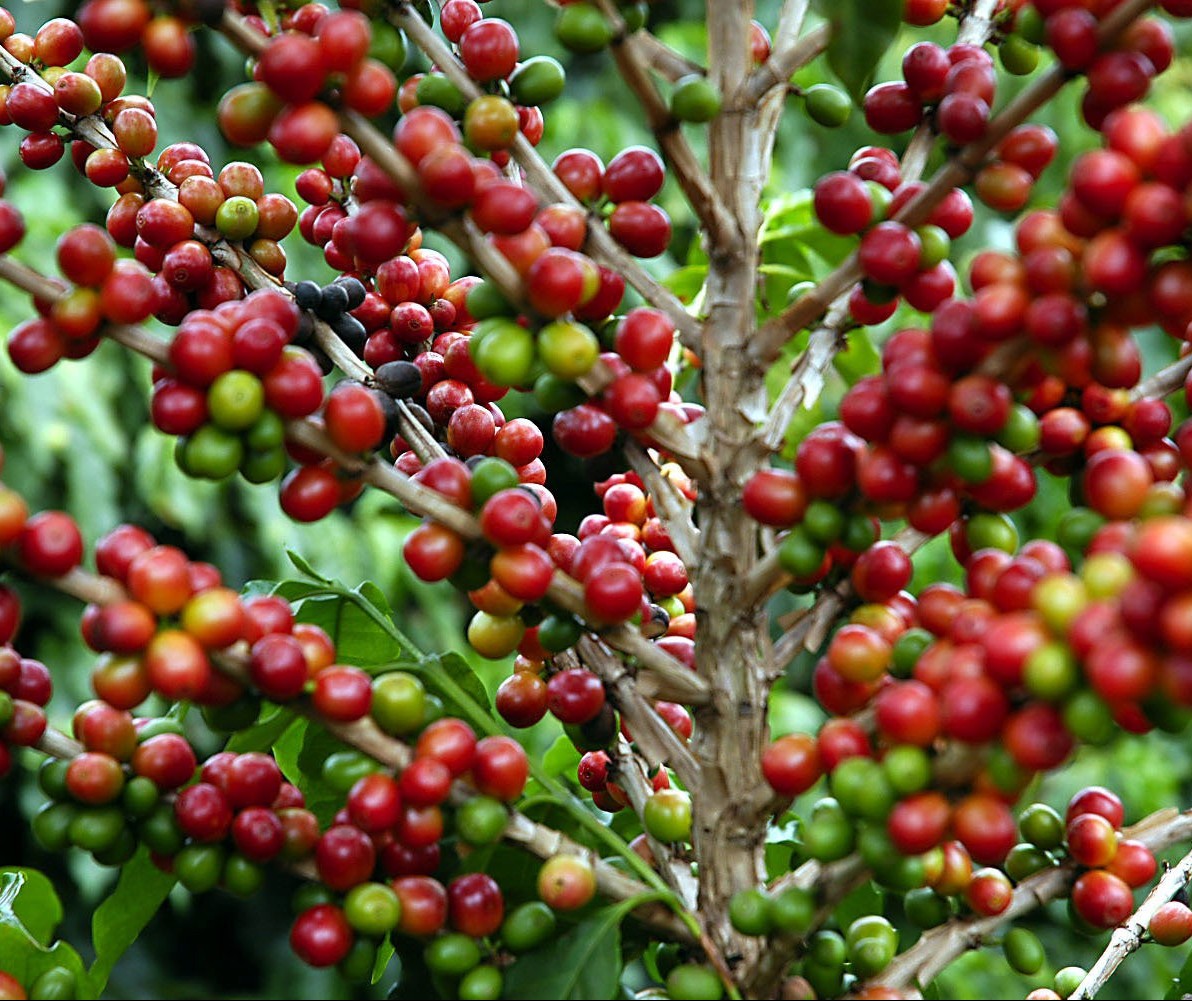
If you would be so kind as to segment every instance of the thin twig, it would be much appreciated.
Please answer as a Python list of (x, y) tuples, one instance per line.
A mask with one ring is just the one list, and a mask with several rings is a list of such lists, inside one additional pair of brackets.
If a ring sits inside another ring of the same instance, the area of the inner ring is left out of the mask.
[(807, 346), (797, 359), (788, 378), (774, 404), (763, 428), (761, 438), (763, 444), (769, 451), (777, 451), (783, 446), (788, 426), (798, 408), (812, 406), (822, 390), (827, 369), (843, 342), (843, 330), (850, 321), (847, 297), (842, 297), (830, 308), (823, 325), (815, 329), (810, 336)]
[(1135, 386), (1130, 393), (1131, 401), (1146, 398), (1162, 398), (1184, 387), (1188, 375), (1192, 370), (1192, 353), (1161, 369)]
[(686, 76), (697, 75), (706, 75), (706, 67), (688, 58), (664, 43), (655, 35), (644, 27), (634, 33), (639, 49), (649, 68), (666, 80), (674, 82)]
[(1144, 936), (1148, 931), (1150, 922), (1156, 911), (1184, 888), (1192, 875), (1192, 852), (1189, 852), (1174, 866), (1167, 871), (1143, 902), (1124, 924), (1114, 930), (1108, 944), (1079, 985), (1069, 996), (1070, 1001), (1079, 1001), (1094, 997), (1121, 963), (1142, 945)]

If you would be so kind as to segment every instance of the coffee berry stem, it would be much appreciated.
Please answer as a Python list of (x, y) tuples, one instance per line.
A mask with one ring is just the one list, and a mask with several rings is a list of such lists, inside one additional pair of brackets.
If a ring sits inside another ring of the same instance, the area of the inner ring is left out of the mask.
[(1192, 850), (1166, 872), (1143, 902), (1124, 924), (1115, 928), (1105, 949), (1089, 969), (1083, 981), (1069, 997), (1075, 1001), (1094, 997), (1120, 964), (1133, 952), (1140, 948), (1152, 917), (1161, 906), (1175, 897), (1192, 876)]

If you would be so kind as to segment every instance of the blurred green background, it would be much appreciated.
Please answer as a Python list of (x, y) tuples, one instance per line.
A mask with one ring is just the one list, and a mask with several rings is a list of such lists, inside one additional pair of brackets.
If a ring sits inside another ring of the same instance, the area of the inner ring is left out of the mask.
[[(494, 689), (508, 665), (479, 662), (462, 641), (465, 610), (454, 591), (414, 581), (399, 558), (403, 537), (417, 524), (389, 497), (373, 492), (314, 526), (296, 526), (280, 514), (273, 486), (251, 487), (239, 480), (217, 485), (188, 480), (173, 465), (171, 440), (153, 430), (147, 419), (148, 365), (107, 343), (86, 362), (61, 364), (43, 376), (21, 377), (0, 351), (0, 439), (6, 452), (4, 480), (27, 496), (33, 508), (64, 508), (77, 516), (88, 544), (123, 519), (137, 522), (196, 557), (217, 563), (231, 584), (292, 574), (285, 548), (297, 550), (322, 573), (349, 583), (376, 580), (399, 612), (402, 628), (427, 649), (456, 650), (471, 659)], [(113, 997), (352, 997), (336, 977), (306, 969), (286, 945), (291, 882), (275, 874), (263, 892), (245, 902), (217, 893), (195, 898), (177, 892), (116, 971), (107, 994)], [(485, 10), (517, 25), (524, 54), (546, 52), (563, 60), (570, 74), (567, 95), (547, 109), (543, 151), (548, 160), (568, 146), (588, 146), (607, 160), (619, 149), (650, 138), (606, 55), (571, 57), (552, 38), (553, 11), (538, 0), (494, 0)], [(1122, 793), (1129, 821), (1164, 805), (1187, 804), (1192, 786), (1192, 761), (1185, 739), (1155, 734), (1080, 754), (1071, 766), (1045, 783), (1040, 795), (1058, 806), (1080, 785), (1101, 781)], [(244, 78), (243, 62), (222, 40), (205, 31), (198, 35), (201, 72), (182, 81), (159, 81), (153, 90), (162, 144), (183, 139), (201, 142), (215, 164), (250, 158), (264, 169), (268, 189), (293, 196), (294, 171), (263, 151), (230, 149), (217, 131), (213, 112), (223, 90)], [(20, 167), (17, 131), (0, 130), (0, 161), (8, 175), (8, 197), (24, 210), (29, 231), (16, 256), (46, 269), (58, 234), (78, 221), (103, 221), (108, 196), (80, 182), (67, 160), (40, 174)], [(85, 951), (91, 911), (109, 887), (114, 875), (79, 857), (48, 857), (33, 844), (24, 819), (41, 803), (31, 770), (18, 771), (0, 787), (0, 864), (36, 865), (52, 875), (69, 907), (61, 935)], [(71, 708), (89, 695), (90, 656), (78, 639), (78, 607), (47, 592), (26, 589), (26, 620), (19, 640), (22, 651), (52, 664), (56, 686), (51, 721), (68, 726)], [(824, 172), (842, 167), (854, 149), (873, 140), (857, 112), (846, 127), (832, 132), (809, 122), (794, 97), (783, 121), (775, 157), (771, 196), (797, 193)], [(942, 979), (940, 997), (1020, 997), (1044, 980), (1011, 974), (998, 953), (976, 952), (955, 965)], [(1080, 125), (1074, 87), (1037, 117), (1059, 133), (1061, 154), (1034, 192), (1033, 205), (1053, 204), (1072, 158), (1093, 144), (1094, 136)], [(1180, 951), (1149, 948), (1113, 979), (1102, 997), (1162, 997), (1184, 958)], [(652, 5), (651, 24), (662, 38), (695, 58), (703, 58), (702, 3), (671, 0)], [(562, 530), (570, 530), (596, 503), (581, 464), (551, 452), (548, 484), (560, 498)], [(1100, 950), (1102, 941), (1072, 940), (1061, 909), (1030, 922), (1046, 941), (1053, 967), (1089, 962)], [(1192, 63), (1180, 59), (1156, 85), (1153, 104), (1175, 125), (1192, 117)], [(663, 277), (698, 256), (689, 217), (672, 182), (660, 199), (677, 224), (672, 254), (646, 265)], [(793, 667), (789, 689), (775, 698), (778, 729), (815, 725), (818, 713), (806, 692), (808, 661)], [(1062, 486), (1050, 481), (1019, 519), (1024, 534), (1051, 534), (1065, 500)], [(1010, 246), (1011, 222), (984, 211), (956, 261), (980, 246)], [(330, 279), (320, 255), (296, 237), (288, 242), (290, 278)], [(955, 26), (951, 21), (925, 32), (905, 32), (877, 72), (878, 80), (895, 78), (902, 50), (921, 36), (947, 43)], [(41, 22), (78, 5), (40, 0), (12, 6), (20, 30), (33, 32)], [(919, 581), (955, 578), (957, 571), (944, 545), (932, 545), (917, 560)], [(30, 303), (17, 291), (0, 292), (0, 332), (30, 316)], [(1158, 337), (1146, 338), (1148, 368), (1161, 364), (1173, 350)], [(827, 420), (844, 387), (831, 383), (813, 417)], [(129, 91), (145, 92), (145, 68), (131, 57)], [(828, 78), (819, 60), (795, 78), (805, 86)], [(506, 411), (549, 421), (529, 403), (507, 400)], [(758, 17), (772, 26), (779, 2), (762, 0)], [(195, 741), (215, 749), (213, 737), (196, 728)], [(688, 129), (697, 150), (704, 144), (700, 129)], [(451, 250), (457, 275), (467, 264)], [(423, 67), (411, 55), (405, 72)]]

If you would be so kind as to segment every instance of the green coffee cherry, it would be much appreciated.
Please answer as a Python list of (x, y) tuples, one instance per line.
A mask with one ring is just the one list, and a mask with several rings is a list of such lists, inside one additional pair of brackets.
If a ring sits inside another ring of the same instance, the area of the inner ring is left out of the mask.
[(677, 81), (671, 96), (671, 112), (679, 121), (698, 123), (708, 122), (720, 112), (722, 101), (718, 88), (702, 74), (690, 74)]
[(848, 96), (841, 90), (831, 85), (821, 83), (808, 88), (804, 95), (806, 111), (810, 118), (818, 124), (831, 128), (839, 127), (845, 124), (851, 115), (852, 105)]

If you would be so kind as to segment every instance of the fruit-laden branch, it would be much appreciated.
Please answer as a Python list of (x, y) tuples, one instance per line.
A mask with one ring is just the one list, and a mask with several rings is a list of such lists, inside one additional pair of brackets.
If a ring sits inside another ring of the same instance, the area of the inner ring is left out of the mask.
[[(657, 281), (610, 236), (602, 221), (589, 213), (586, 243), (583, 249), (594, 259), (616, 271), (652, 305), (665, 312), (674, 324), (682, 342), (689, 347), (695, 347), (700, 327), (676, 296)], [(443, 39), (404, 0), (389, 0), (391, 22), (402, 30), (469, 100), (481, 96), (480, 90)], [(510, 148), (511, 155), (525, 173), (528, 184), (542, 197), (587, 211), (587, 207), (580, 204), (523, 135), (519, 132)]]
[[(323, 428), (315, 420), (290, 420), (286, 426), (287, 438), (329, 457), (344, 470), (394, 497), (413, 513), (429, 517), (468, 539), (482, 536), (477, 519), (436, 492), (420, 484), (377, 457), (365, 458), (344, 452), (333, 444)], [(603, 629), (601, 635), (609, 645), (635, 657), (639, 663), (638, 683), (646, 695), (699, 705), (707, 699), (707, 684), (678, 661), (629, 626), (621, 625)], [(62, 296), (65, 286), (4, 255), (0, 255), (0, 278), (43, 300), (52, 301)], [(169, 365), (168, 346), (139, 327), (112, 325), (103, 328), (114, 340), (162, 365)], [(555, 574), (547, 596), (585, 621), (588, 617), (581, 586), (560, 571)], [(601, 631), (601, 623), (589, 626)]]
[[(922, 224), (947, 193), (969, 179), (1006, 135), (1056, 94), (1072, 76), (1057, 63), (1014, 98), (989, 122), (984, 136), (958, 150), (936, 172), (926, 186), (894, 216), (894, 220), (911, 227)], [(812, 290), (778, 316), (763, 324), (750, 347), (751, 358), (763, 367), (773, 361), (791, 336), (811, 324), (828, 309), (834, 300), (861, 278), (858, 256), (854, 251)], [(1100, 23), (1097, 36), (1101, 48), (1107, 48), (1129, 24), (1152, 7), (1156, 0), (1125, 0)]]
[[(562, 853), (584, 858), (593, 866), (599, 891), (612, 899), (628, 899), (652, 892), (651, 888), (558, 831), (530, 819), (511, 809), (503, 837), (545, 860)], [(323, 718), (304, 697), (287, 705), (303, 716), (322, 725), (336, 738), (399, 774), (415, 759), (409, 745), (383, 732), (369, 716), (346, 724)], [(102, 605), (129, 599), (118, 581), (77, 568), (61, 579), (28, 575), (30, 579), (68, 594), (81, 601)], [(689, 942), (692, 936), (688, 923), (682, 920), (669, 908), (658, 903), (648, 903), (634, 910), (635, 917), (674, 938)], [(245, 685), (251, 685), (247, 643), (240, 641), (234, 645), (211, 655), (212, 665), (222, 673)], [(73, 757), (83, 749), (64, 734), (49, 729), (37, 746), (44, 752), (59, 757)], [(461, 781), (454, 781), (448, 801), (457, 806), (478, 795), (475, 790)]]
[(1187, 884), (1192, 874), (1192, 852), (1189, 852), (1174, 866), (1167, 871), (1143, 902), (1124, 924), (1114, 930), (1108, 944), (1076, 989), (1069, 996), (1070, 1001), (1081, 1001), (1094, 997), (1120, 964), (1133, 952), (1140, 948), (1152, 918), (1161, 906), (1174, 898)]
[[(1017, 885), (1008, 908), (1000, 914), (990, 917), (955, 919), (928, 931), (908, 950), (894, 959), (890, 965), (873, 979), (872, 983), (895, 989), (916, 985), (925, 986), (956, 958), (965, 952), (979, 947), (988, 936), (1002, 925), (1064, 895), (1079, 871), (1074, 861), (1063, 865), (1038, 872)], [(1150, 815), (1122, 832), (1124, 838), (1139, 840), (1154, 853), (1192, 838), (1192, 812), (1180, 812), (1172, 807)]]
[[(773, 669), (780, 673), (800, 648), (815, 649), (822, 643), (826, 630), (852, 594), (848, 581), (824, 591), (812, 606), (797, 613), (788, 623), (789, 629), (775, 645)], [(1192, 368), (1192, 354), (1171, 364), (1137, 385), (1130, 393), (1131, 400), (1145, 398), (1161, 398), (1181, 388)], [(746, 597), (752, 601), (761, 601), (792, 581), (793, 577), (781, 571), (776, 550), (772, 550), (755, 567), (746, 586)], [(910, 528), (903, 528), (892, 539), (909, 554), (924, 545), (931, 537)], [(803, 357), (808, 359), (813, 353), (810, 344)], [(776, 448), (781, 444), (780, 440), (770, 447)], [(992, 369), (1000, 369), (1001, 365), (992, 365)]]
[[(342, 131), (394, 181), (416, 208), (420, 217), (470, 255), (507, 300), (525, 312), (532, 312), (527, 305), (524, 282), (508, 260), (468, 217), (446, 213), (424, 194), (415, 168), (365, 117), (349, 109), (339, 109), (337, 113)], [(696, 445), (686, 426), (674, 414), (664, 413), (645, 431), (676, 457), (689, 459), (697, 454)], [(268, 40), (248, 24), (242, 16), (225, 9), (219, 28), (244, 54), (259, 55), (268, 44)], [(612, 371), (599, 360), (593, 370), (580, 384), (588, 393), (596, 393), (613, 380)]]
[[(847, 287), (828, 306), (823, 322), (812, 331), (806, 348), (795, 361), (790, 376), (776, 400), (762, 432), (762, 444), (773, 452), (780, 448), (791, 419), (800, 407), (813, 405), (823, 387), (825, 373), (833, 358), (846, 344), (845, 331), (853, 324), (848, 305)], [(998, 0), (976, 0), (972, 7), (961, 14), (956, 43), (983, 46), (992, 37), (995, 27), (993, 19)], [(919, 181), (939, 134), (928, 118), (918, 126), (902, 156), (901, 173), (903, 183)]]
[(702, 228), (714, 243), (720, 242), (733, 225), (729, 212), (716, 196), (709, 178), (649, 75), (647, 58), (636, 35), (628, 33), (626, 24), (612, 0), (595, 0), (613, 29), (612, 52), (620, 74), (637, 99), (662, 153)]

